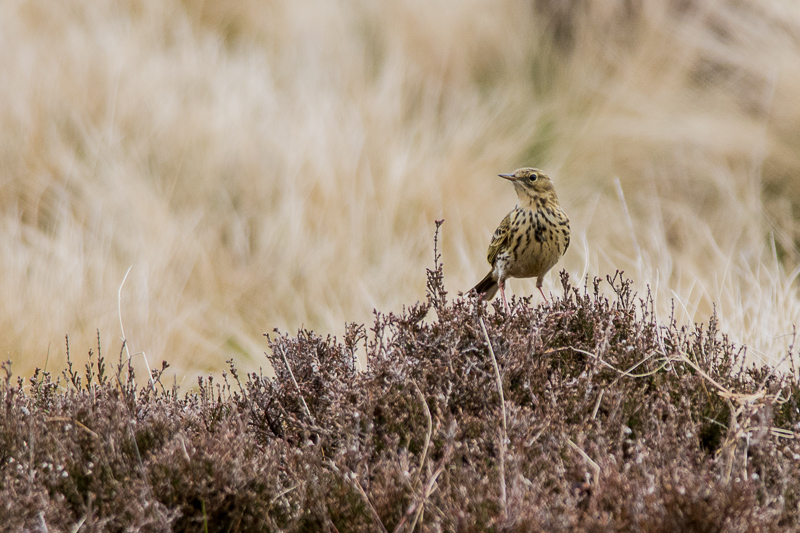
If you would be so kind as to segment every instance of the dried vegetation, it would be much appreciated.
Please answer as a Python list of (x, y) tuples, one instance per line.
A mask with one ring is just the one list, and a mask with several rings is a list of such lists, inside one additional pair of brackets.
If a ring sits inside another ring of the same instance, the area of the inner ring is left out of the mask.
[[(373, 309), (398, 312), (404, 304), (423, 299), (431, 223), (443, 217), (449, 222), (442, 247), (451, 286), (467, 289), (485, 274), (485, 250), (494, 230), (516, 200), (512, 189), (495, 175), (528, 165), (543, 168), (554, 178), (562, 204), (572, 220), (573, 244), (560, 264), (575, 280), (625, 270), (641, 293), (649, 285), (660, 317), (668, 315), (673, 297), (678, 322), (707, 322), (715, 306), (719, 325), (762, 363), (774, 365), (787, 350), (793, 324), (800, 320), (800, 149), (800, 3), (786, 0), (395, 0), (387, 3), (370, 0), (14, 0), (0, 3), (0, 343), (0, 359), (12, 359), (16, 373), (30, 376), (35, 366), (53, 371), (66, 364), (59, 343), (67, 332), (75, 346), (92, 347), (96, 330), (116, 336), (122, 314), (131, 352), (171, 361), (168, 375), (187, 385), (233, 358), (242, 373), (259, 369), (264, 331), (306, 328), (342, 336), (344, 322), (369, 323)], [(536, 292), (534, 284), (512, 283), (516, 295)], [(559, 288), (557, 275), (545, 278), (545, 292)], [(139, 356), (132, 363), (141, 377), (149, 365)], [(83, 348), (72, 361), (86, 362)]]
[[(274, 377), (240, 375), (234, 367), (220, 380), (200, 379), (198, 392), (181, 395), (161, 382), (162, 369), (141, 387), (123, 358), (109, 370), (99, 347), (82, 374), (69, 367), (59, 378), (39, 372), (28, 380), (13, 379), (7, 365), (0, 407), (0, 514), (7, 530), (154, 531), (742, 531), (783, 531), (799, 528), (800, 468), (798, 382), (770, 370), (746, 365), (744, 350), (731, 344), (713, 320), (707, 325), (682, 326), (655, 318), (651, 294), (633, 294), (631, 281), (620, 274), (575, 285), (562, 271), (563, 296), (543, 305), (515, 298), (510, 316), (496, 303), (491, 306), (460, 297), (448, 301), (439, 262), (428, 274), (428, 298), (395, 314), (377, 313), (371, 329), (351, 324), (342, 340), (303, 331), (294, 336), (277, 332), (268, 336)], [(356, 350), (367, 349), (368, 370), (357, 370)]]

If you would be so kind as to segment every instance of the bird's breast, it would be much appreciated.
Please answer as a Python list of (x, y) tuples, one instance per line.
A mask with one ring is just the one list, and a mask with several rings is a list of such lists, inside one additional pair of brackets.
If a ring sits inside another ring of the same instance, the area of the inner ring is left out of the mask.
[(553, 267), (566, 250), (569, 233), (569, 221), (560, 209), (544, 207), (539, 209), (518, 208), (511, 217), (508, 245), (502, 258), (497, 258), (503, 262), (501, 266), (506, 276), (522, 278), (543, 276), (549, 269)]

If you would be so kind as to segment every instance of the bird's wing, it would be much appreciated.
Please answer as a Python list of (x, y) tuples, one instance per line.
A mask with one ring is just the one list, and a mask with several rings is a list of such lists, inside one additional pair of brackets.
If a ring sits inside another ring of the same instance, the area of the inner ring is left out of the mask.
[(507, 245), (510, 232), (510, 219), (511, 213), (509, 213), (502, 221), (494, 233), (493, 237), (488, 249), (487, 256), (488, 261), (493, 267), (499, 251)]

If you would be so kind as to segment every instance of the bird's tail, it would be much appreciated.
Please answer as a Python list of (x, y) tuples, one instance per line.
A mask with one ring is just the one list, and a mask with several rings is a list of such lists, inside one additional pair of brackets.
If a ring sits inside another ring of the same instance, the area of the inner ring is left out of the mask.
[(493, 271), (490, 271), (470, 292), (474, 293), (480, 296), (482, 300), (488, 301), (493, 298), (498, 290), (499, 286), (493, 275)]

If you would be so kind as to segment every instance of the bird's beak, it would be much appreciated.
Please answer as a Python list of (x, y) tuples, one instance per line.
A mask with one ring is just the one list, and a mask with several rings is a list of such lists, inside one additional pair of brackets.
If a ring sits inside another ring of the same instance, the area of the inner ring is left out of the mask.
[(512, 174), (499, 174), (499, 176), (503, 178), (511, 181), (515, 181), (516, 179), (516, 177)]

